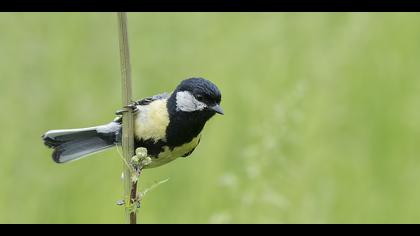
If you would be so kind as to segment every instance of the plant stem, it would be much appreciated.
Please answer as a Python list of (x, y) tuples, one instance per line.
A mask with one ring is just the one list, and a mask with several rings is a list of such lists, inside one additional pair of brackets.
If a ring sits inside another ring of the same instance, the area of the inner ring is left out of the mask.
[(131, 180), (131, 187), (130, 202), (131, 208), (129, 209), (133, 210), (130, 212), (130, 224), (136, 224), (137, 222), (137, 214), (138, 204), (140, 204), (140, 199), (137, 198), (137, 192), (138, 180), (141, 173), (141, 169), (137, 169), (136, 167), (135, 173), (136, 171), (135, 176), (136, 176), (135, 180)]
[[(130, 104), (132, 100), (131, 66), (130, 61), (127, 27), (127, 14), (124, 12), (117, 13), (118, 18), (119, 36), (119, 41), (121, 65), (122, 98), (123, 106), (126, 106)], [(135, 210), (130, 210), (137, 198), (137, 181), (132, 181), (131, 178), (132, 174), (130, 168), (124, 163), (124, 198), (128, 205), (126, 208), (126, 219), (131, 224), (137, 224), (137, 215)], [(127, 109), (127, 112), (123, 112), (122, 142), (123, 156), (127, 163), (131, 163), (131, 159), (135, 154), (134, 146), (133, 119), (133, 113), (132, 109)]]

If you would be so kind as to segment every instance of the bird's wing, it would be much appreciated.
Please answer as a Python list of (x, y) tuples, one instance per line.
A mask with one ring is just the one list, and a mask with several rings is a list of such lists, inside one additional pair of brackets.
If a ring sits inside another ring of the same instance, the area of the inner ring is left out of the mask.
[[(129, 105), (129, 106), (133, 108), (135, 112), (137, 111), (136, 106), (140, 106), (147, 105), (154, 101), (162, 99), (167, 99), (170, 97), (170, 93), (165, 93), (167, 92), (149, 97), (144, 98), (140, 100), (138, 100)], [(117, 118), (115, 118), (114, 122), (122, 123), (122, 112), (123, 114), (124, 110), (119, 110), (115, 113), (117, 116)]]
[(133, 105), (147, 105), (154, 101), (162, 99), (166, 99), (170, 97), (170, 94), (165, 92), (165, 93), (160, 94), (149, 97), (136, 101), (135, 101)]

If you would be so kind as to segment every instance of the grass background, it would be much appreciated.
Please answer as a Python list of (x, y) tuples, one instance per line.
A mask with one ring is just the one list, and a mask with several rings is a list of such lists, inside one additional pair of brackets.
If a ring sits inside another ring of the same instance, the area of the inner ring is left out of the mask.
[[(205, 127), (203, 140), (190, 159), (180, 159), (160, 168), (143, 171), (140, 188), (150, 186), (153, 182), (169, 178), (168, 182), (147, 194), (138, 218), (145, 223), (420, 223), (420, 139), (420, 14), (401, 13), (129, 13), (129, 30), (135, 97), (140, 98), (173, 89), (182, 79), (193, 76), (202, 76), (216, 83), (223, 93), (222, 105), (227, 115), (214, 117)], [(1, 13), (0, 18), (0, 105), (2, 112), (0, 119), (0, 223), (124, 223), (123, 209), (115, 204), (123, 192), (120, 178), (122, 163), (115, 149), (66, 165), (52, 163), (49, 150), (42, 145), (40, 135), (50, 129), (85, 127), (109, 122), (121, 104), (119, 58), (116, 16), (110, 13)]]

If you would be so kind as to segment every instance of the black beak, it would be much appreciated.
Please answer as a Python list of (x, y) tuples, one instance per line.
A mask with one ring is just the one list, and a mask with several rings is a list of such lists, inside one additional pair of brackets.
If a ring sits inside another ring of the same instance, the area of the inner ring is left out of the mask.
[(224, 114), (223, 110), (219, 104), (217, 104), (209, 108), (219, 114), (224, 115)]

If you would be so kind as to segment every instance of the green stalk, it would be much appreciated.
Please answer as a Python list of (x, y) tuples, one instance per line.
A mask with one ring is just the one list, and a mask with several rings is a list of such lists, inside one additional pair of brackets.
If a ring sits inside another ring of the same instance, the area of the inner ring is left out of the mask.
[[(127, 163), (131, 164), (131, 159), (135, 154), (134, 145), (133, 110), (127, 107), (127, 112), (123, 112), (122, 142), (123, 156), (126, 162), (123, 164), (124, 170), (124, 198), (126, 205), (126, 220), (131, 224), (137, 224), (137, 207), (136, 205), (137, 197), (137, 180), (133, 181), (131, 177), (134, 174), (126, 163)], [(132, 92), (131, 71), (127, 27), (127, 14), (119, 11), (118, 16), (119, 40), (121, 67), (122, 97), (123, 106), (129, 105), (132, 101)], [(135, 208), (136, 210), (131, 210)]]

